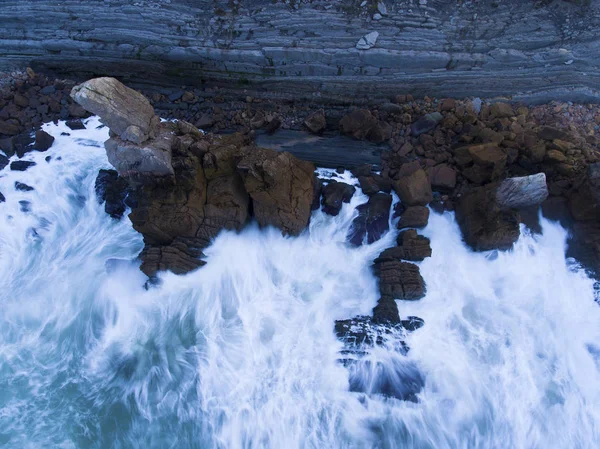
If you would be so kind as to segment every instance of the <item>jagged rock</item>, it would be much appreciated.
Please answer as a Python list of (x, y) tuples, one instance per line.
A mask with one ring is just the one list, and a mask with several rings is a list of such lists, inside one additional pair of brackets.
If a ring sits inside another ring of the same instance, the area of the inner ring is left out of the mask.
[(337, 216), (342, 208), (343, 203), (349, 203), (356, 190), (354, 186), (342, 182), (330, 181), (322, 190), (322, 204), (323, 206), (322, 210), (329, 215)]
[(520, 208), (540, 205), (547, 198), (549, 194), (546, 182), (546, 176), (543, 172), (538, 174), (522, 177), (508, 178), (502, 181), (496, 192), (496, 200), (500, 208)]
[(381, 253), (375, 261), (375, 263), (394, 260), (421, 261), (431, 256), (432, 252), (429, 239), (425, 237), (418, 235), (415, 230), (408, 230), (400, 233), (397, 239), (398, 246), (386, 249)]
[(15, 189), (19, 191), (25, 192), (34, 190), (34, 188), (24, 183), (23, 183), (16, 181), (14, 185)]
[(392, 200), (391, 195), (384, 193), (376, 193), (369, 198), (368, 202), (358, 206), (357, 208), (359, 215), (354, 219), (348, 235), (348, 241), (355, 246), (359, 246), (366, 240), (368, 244), (372, 243), (380, 239), (389, 229), (389, 217)]
[(128, 137), (136, 136), (133, 142), (139, 144), (155, 136), (155, 129), (159, 122), (149, 101), (141, 94), (134, 90), (129, 88), (114, 78), (104, 77), (89, 80), (72, 88), (71, 96), (77, 103), (87, 110), (101, 117), (102, 121), (116, 134), (126, 141)]
[(0, 203), (5, 202), (6, 200), (5, 196), (1, 193), (3, 192), (0, 192)]
[(412, 300), (416, 300), (422, 298), (425, 294), (425, 283), (420, 273), (418, 266), (411, 263), (394, 260), (387, 260), (375, 263), (373, 267), (375, 275), (379, 278), (379, 289), (382, 296), (395, 299)]
[(433, 130), (444, 117), (438, 112), (427, 114), (419, 119), (411, 125), (411, 132), (413, 136), (417, 137), (423, 134)]
[(36, 163), (32, 161), (24, 161), (18, 160), (20, 161), (15, 161), (11, 162), (10, 167), (11, 170), (16, 171), (24, 171), (28, 169), (28, 168), (36, 165)]
[(492, 184), (483, 187), (479, 187), (461, 197), (456, 207), (456, 219), (461, 229), (465, 242), (475, 250), (482, 251), (496, 249), (508, 249), (519, 238), (520, 232), (519, 228), (520, 218), (518, 211), (511, 209), (501, 209), (496, 201), (496, 185)]
[(397, 229), (414, 228), (422, 228), (427, 226), (428, 221), (430, 214), (429, 208), (422, 206), (412, 206), (405, 209), (400, 215), (400, 219), (397, 224)]
[(95, 182), (95, 190), (97, 198), (100, 203), (105, 203), (105, 212), (113, 218), (117, 219), (121, 219), (127, 207), (125, 200), (128, 194), (128, 182), (114, 170), (101, 169), (99, 172)]
[(426, 174), (421, 168), (408, 175), (403, 177), (398, 180), (393, 182), (393, 187), (404, 205), (410, 206), (419, 205), (424, 206), (433, 200), (433, 195), (430, 182)]
[(305, 229), (309, 222), (314, 192), (314, 167), (312, 163), (300, 160), (286, 152), (279, 153), (275, 151), (259, 148), (249, 153), (238, 165), (238, 170), (242, 176), (244, 185), (252, 200), (255, 218), (261, 226), (274, 226), (291, 235), (297, 235)]
[(312, 133), (317, 134), (321, 133), (325, 129), (327, 124), (325, 115), (322, 109), (312, 113), (304, 120), (304, 124)]
[(378, 123), (377, 119), (372, 114), (369, 110), (363, 109), (359, 109), (353, 111), (342, 118), (339, 125), (342, 133), (349, 135), (359, 140), (365, 139), (369, 133)]
[(51, 147), (55, 139), (55, 138), (46, 132), (42, 130), (37, 130), (35, 136), (35, 140), (34, 149), (41, 152), (46, 151)]
[(434, 188), (442, 189), (447, 190), (451, 190), (455, 188), (456, 184), (456, 171), (452, 168), (445, 164), (441, 164), (430, 168), (427, 172), (432, 186)]

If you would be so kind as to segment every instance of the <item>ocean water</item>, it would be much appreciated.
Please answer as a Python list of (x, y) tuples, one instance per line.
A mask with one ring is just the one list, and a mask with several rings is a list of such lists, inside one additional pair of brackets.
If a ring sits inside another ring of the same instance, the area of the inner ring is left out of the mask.
[[(389, 347), (370, 348), (366, 357), (374, 367), (385, 367), (398, 385), (406, 381), (404, 367), (418, 370), (425, 383), (415, 403), (373, 393), (350, 391), (350, 371), (339, 362), (343, 346), (334, 333), (334, 321), (370, 312), (378, 298), (376, 281), (369, 268), (372, 260), (395, 240), (395, 230), (374, 244), (353, 249), (344, 242), (357, 206), (367, 199), (360, 191), (336, 218), (314, 211), (309, 230), (297, 238), (282, 237), (278, 231), (250, 226), (241, 233), (223, 232), (206, 251), (209, 265), (182, 277), (164, 272), (159, 286), (146, 289), (135, 259), (144, 244), (126, 217), (118, 222), (105, 214), (93, 191), (97, 170), (109, 167), (102, 144), (109, 132), (94, 118), (87, 120), (87, 130), (71, 131), (63, 123), (44, 125), (57, 140), (49, 151), (25, 156), (37, 164), (24, 172), (0, 171), (0, 189), (7, 201), (0, 204), (0, 448), (260, 448), (579, 449), (600, 447), (600, 309), (594, 301), (594, 282), (565, 255), (566, 232), (557, 224), (542, 220), (543, 234), (531, 235), (526, 230), (510, 252), (473, 253), (464, 246), (452, 214), (433, 215), (423, 233), (430, 238), (434, 255), (419, 264), (428, 289), (422, 301), (398, 301), (401, 317), (420, 316), (426, 326), (404, 337), (411, 350), (405, 356)], [(376, 368), (364, 372), (366, 383), (381, 374)], [(23, 182), (36, 190), (16, 191), (14, 182)]]

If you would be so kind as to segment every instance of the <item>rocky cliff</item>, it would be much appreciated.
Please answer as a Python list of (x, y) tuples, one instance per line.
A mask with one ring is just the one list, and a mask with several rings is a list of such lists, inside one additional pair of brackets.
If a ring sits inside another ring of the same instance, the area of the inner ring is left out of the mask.
[(0, 70), (9, 70), (26, 66), (85, 76), (107, 74), (140, 81), (183, 83), (217, 82), (234, 89), (269, 92), (274, 96), (303, 99), (361, 102), (402, 93), (417, 95), (494, 97), (512, 95), (513, 99), (534, 102), (557, 98), (582, 101), (598, 101), (600, 50), (597, 31), (600, 26), (600, 3), (596, 0), (512, 0), (480, 1), (442, 0), (181, 0), (148, 0), (133, 2), (118, 0), (55, 1), (47, 0), (3, 0), (0, 10)]

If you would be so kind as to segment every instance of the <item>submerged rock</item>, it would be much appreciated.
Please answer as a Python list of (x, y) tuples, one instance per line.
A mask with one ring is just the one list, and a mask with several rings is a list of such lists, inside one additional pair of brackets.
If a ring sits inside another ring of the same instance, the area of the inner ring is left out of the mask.
[(26, 192), (35, 190), (34, 189), (34, 188), (24, 183), (23, 183), (16, 181), (14, 185), (15, 189), (18, 191)]
[(361, 245), (365, 240), (369, 244), (379, 240), (389, 229), (389, 217), (392, 200), (392, 196), (385, 193), (376, 193), (369, 198), (368, 202), (358, 206), (357, 208), (359, 215), (354, 219), (348, 235), (348, 241), (355, 246)]
[(121, 219), (127, 207), (125, 200), (128, 194), (128, 182), (114, 170), (101, 169), (99, 172), (95, 182), (95, 190), (99, 203), (105, 203), (105, 212), (113, 218), (117, 219)]

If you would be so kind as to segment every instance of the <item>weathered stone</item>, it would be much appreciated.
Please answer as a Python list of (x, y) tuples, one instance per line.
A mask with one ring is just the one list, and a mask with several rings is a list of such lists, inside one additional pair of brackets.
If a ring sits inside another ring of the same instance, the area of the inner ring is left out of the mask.
[(430, 214), (429, 208), (422, 206), (412, 206), (405, 209), (402, 213), (398, 222), (397, 227), (398, 229), (413, 228), (422, 228), (427, 225)]
[(156, 246), (146, 246), (140, 255), (142, 262), (140, 269), (148, 276), (152, 278), (157, 272), (168, 270), (176, 274), (184, 274), (194, 270), (206, 264), (206, 262), (200, 259), (202, 255), (201, 248), (192, 246), (184, 239), (177, 239), (168, 245)]
[(155, 130), (158, 120), (150, 103), (143, 95), (127, 87), (114, 78), (105, 77), (92, 79), (74, 87), (70, 96), (80, 105), (90, 112), (100, 116), (102, 121), (117, 135), (123, 136), (129, 127), (133, 126), (139, 128), (139, 139), (138, 144), (155, 135)]
[(564, 162), (568, 159), (567, 158), (563, 153), (557, 150), (550, 150), (545, 155), (546, 159), (552, 162)]
[(275, 226), (287, 234), (296, 235), (302, 232), (309, 223), (314, 192), (314, 165), (309, 162), (299, 160), (289, 153), (285, 152), (280, 153), (270, 150), (259, 148), (249, 153), (237, 166), (238, 170), (242, 176), (246, 190), (252, 199), (254, 215), (260, 226)]
[(369, 132), (367, 137), (369, 141), (376, 143), (382, 143), (387, 141), (391, 138), (393, 129), (389, 123), (383, 121), (379, 121)]
[(408, 206), (420, 205), (423, 206), (427, 205), (433, 198), (433, 194), (431, 189), (431, 185), (425, 171), (418, 169), (413, 173), (398, 180), (393, 182), (393, 187), (403, 203)]
[(411, 263), (394, 260), (381, 261), (373, 265), (375, 275), (379, 278), (379, 287), (381, 295), (395, 299), (412, 300), (416, 300), (422, 298), (425, 294), (425, 283), (420, 273), (418, 266)]
[(539, 205), (547, 198), (549, 193), (546, 183), (546, 176), (543, 172), (538, 174), (522, 177), (508, 178), (502, 181), (496, 192), (496, 200), (500, 208), (519, 208)]

